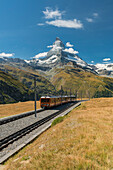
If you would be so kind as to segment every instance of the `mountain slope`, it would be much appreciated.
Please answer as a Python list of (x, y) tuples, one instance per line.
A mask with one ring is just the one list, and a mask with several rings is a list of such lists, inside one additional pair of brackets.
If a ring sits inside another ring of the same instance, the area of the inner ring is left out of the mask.
[(10, 75), (2, 71), (0, 71), (0, 103), (9, 103), (21, 101), (25, 101), (33, 98), (32, 90), (31, 92), (27, 87), (17, 80)]
[(63, 90), (68, 92), (68, 94), (70, 93), (70, 89), (71, 89), (71, 93), (74, 94), (78, 91), (78, 95), (80, 98), (81, 94), (83, 97), (89, 96), (89, 93), (91, 97), (96, 97), (109, 96), (113, 96), (113, 78), (101, 77), (90, 72), (84, 71), (83, 69), (70, 67), (71, 66), (65, 66), (67, 67), (55, 69), (53, 72), (54, 72), (53, 76), (51, 76), (51, 81), (58, 91), (59, 90), (60, 90), (62, 84)]
[(22, 83), (28, 88), (32, 90), (34, 89), (34, 77), (36, 77), (37, 93), (39, 98), (42, 94), (43, 95), (47, 94), (46, 95), (53, 93), (54, 95), (55, 91), (55, 88), (50, 81), (38, 74), (37, 71), (29, 70), (29, 72), (24, 70), (23, 70), (13, 67), (5, 65), (6, 66), (2, 67), (3, 70), (14, 77), (15, 78), (17, 79)]

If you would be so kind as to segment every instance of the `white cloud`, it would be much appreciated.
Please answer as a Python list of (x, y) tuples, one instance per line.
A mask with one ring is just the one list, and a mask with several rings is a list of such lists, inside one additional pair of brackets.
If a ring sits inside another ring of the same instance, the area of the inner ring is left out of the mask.
[(72, 43), (71, 45), (70, 42), (67, 42), (66, 45), (66, 47), (73, 47)]
[(47, 52), (42, 52), (44, 53), (40, 53), (34, 56), (33, 58), (38, 59), (44, 57), (48, 56), (47, 55)]
[(110, 61), (112, 59), (108, 58), (104, 58), (106, 59), (103, 59), (103, 61)]
[(46, 25), (43, 23), (39, 23), (36, 25), (41, 26)]
[(98, 17), (99, 14), (97, 13), (93, 13), (94, 18), (95, 17)]
[(47, 48), (52, 48), (53, 46), (54, 45), (51, 45), (47, 46)]
[(64, 51), (74, 54), (78, 54), (79, 52), (74, 50), (73, 48), (68, 48), (70, 49), (65, 49)]
[(94, 22), (94, 19), (98, 17), (98, 13), (93, 13), (92, 16), (93, 14), (93, 18), (88, 17), (87, 16), (86, 21), (90, 23)]
[(91, 18), (86, 18), (86, 21), (91, 23), (92, 21), (93, 23), (93, 19)]
[(94, 63), (94, 61), (91, 61), (91, 63)]
[(52, 8), (46, 7), (46, 10), (44, 11), (43, 12), (45, 16), (46, 19), (52, 19), (54, 18), (57, 19), (55, 18), (60, 19), (62, 18), (62, 15), (64, 12), (65, 11), (61, 12), (57, 9), (55, 10), (50, 9)]
[(46, 21), (47, 24), (52, 25), (59, 27), (71, 28), (78, 29), (83, 28), (83, 25), (80, 20), (75, 19), (73, 20), (58, 20), (50, 21)]
[(1, 54), (0, 52), (0, 58), (5, 57), (13, 57), (14, 55), (14, 53), (6, 53), (2, 52)]

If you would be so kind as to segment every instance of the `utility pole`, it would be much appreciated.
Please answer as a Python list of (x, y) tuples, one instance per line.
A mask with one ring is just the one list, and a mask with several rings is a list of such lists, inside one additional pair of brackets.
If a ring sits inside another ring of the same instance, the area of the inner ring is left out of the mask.
[(36, 102), (37, 98), (36, 91), (36, 77), (34, 77), (34, 92), (35, 104), (34, 102), (35, 108), (35, 117), (37, 117), (37, 111)]
[(90, 87), (91, 87), (89, 83), (88, 95), (89, 95), (89, 101), (90, 99)]
[(78, 91), (76, 89), (76, 101), (78, 96)]
[(71, 88), (70, 90), (70, 102), (71, 100)]
[(89, 98), (90, 101), (90, 90), (88, 90)]
[(67, 89), (66, 91), (66, 97), (67, 95)]
[(82, 90), (81, 92), (81, 101), (82, 99)]
[(61, 84), (61, 86), (61, 105), (62, 103), (62, 96), (63, 88)]

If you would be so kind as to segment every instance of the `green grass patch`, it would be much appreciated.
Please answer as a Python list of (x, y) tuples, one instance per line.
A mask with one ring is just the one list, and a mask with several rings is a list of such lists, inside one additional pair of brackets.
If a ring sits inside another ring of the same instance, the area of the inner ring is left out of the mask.
[(82, 104), (75, 108), (77, 110), (81, 109), (82, 110), (86, 110), (87, 108), (85, 104), (84, 103), (80, 103)]
[(30, 157), (28, 156), (23, 156), (22, 159), (22, 161), (25, 161), (30, 159)]
[(64, 117), (59, 117), (57, 118), (53, 121), (51, 126), (53, 126), (63, 121), (64, 119)]

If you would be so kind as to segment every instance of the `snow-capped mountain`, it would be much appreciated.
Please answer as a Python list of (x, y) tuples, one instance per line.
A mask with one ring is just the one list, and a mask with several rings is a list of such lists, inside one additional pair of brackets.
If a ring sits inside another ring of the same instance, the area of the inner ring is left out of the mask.
[(66, 48), (62, 41), (57, 37), (55, 42), (53, 43), (54, 44), (48, 47), (51, 47), (50, 51), (42, 53), (41, 53), (37, 55), (31, 60), (24, 60), (28, 63), (33, 66), (37, 67), (39, 69), (46, 70), (50, 69), (54, 67), (61, 67), (61, 66), (69, 64), (74, 66), (75, 67), (81, 67), (85, 69), (89, 70), (93, 72), (93, 69), (84, 61), (77, 55), (78, 53), (78, 51), (76, 51), (72, 48)]
[(113, 77), (113, 63), (109, 63), (105, 64), (104, 63), (102, 64), (98, 64), (100, 63), (96, 64), (97, 65), (93, 66), (93, 70), (94, 68), (96, 72), (98, 72), (99, 76), (100, 75), (106, 76)]
[(0, 57), (0, 62), (1, 64), (8, 63), (17, 63), (26, 64), (26, 62), (22, 59), (18, 58), (14, 58), (4, 57)]
[(23, 69), (21, 70), (26, 70), (26, 72), (29, 68), (30, 67), (29, 64), (26, 63), (23, 59), (17, 58), (4, 57), (0, 57), (0, 70), (7, 72), (6, 71), (5, 66), (10, 66), (16, 68)]

